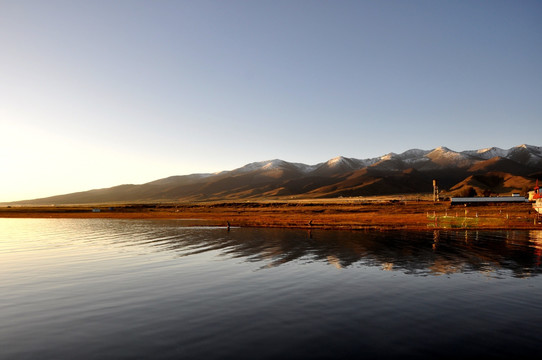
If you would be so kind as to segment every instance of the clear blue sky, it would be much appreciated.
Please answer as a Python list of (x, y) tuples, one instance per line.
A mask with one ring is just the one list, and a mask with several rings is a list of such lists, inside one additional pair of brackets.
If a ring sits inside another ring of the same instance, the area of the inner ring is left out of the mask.
[(542, 146), (542, 1), (294, 1), (71, 1), (0, 0), (0, 201), (27, 199), (130, 183), (143, 183), (168, 176), (233, 169), (250, 162), (278, 158), (289, 161), (313, 164), (338, 156), (368, 158), (415, 148), (430, 149), (443, 145), (458, 151), (495, 146), (506, 149), (523, 143)]

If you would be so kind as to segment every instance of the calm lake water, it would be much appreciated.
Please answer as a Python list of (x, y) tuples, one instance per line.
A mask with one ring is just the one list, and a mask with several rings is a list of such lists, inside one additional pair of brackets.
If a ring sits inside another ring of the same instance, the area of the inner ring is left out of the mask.
[(0, 219), (0, 359), (128, 359), (139, 358), (174, 359), (365, 358), (451, 358), (480, 356), (498, 358), (539, 357), (542, 337), (542, 231), (341, 232), (235, 228), (187, 227), (180, 221), (150, 221), (87, 219)]

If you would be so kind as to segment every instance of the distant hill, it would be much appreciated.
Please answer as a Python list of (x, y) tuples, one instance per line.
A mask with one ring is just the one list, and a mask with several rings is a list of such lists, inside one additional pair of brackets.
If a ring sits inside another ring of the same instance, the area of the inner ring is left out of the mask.
[(458, 152), (442, 147), (431, 150), (412, 149), (400, 154), (390, 153), (377, 158), (361, 159), (339, 157), (314, 165), (292, 163), (278, 159), (252, 163), (237, 169), (211, 174), (196, 174), (170, 177), (139, 185), (122, 185), (104, 189), (98, 189), (38, 199), (13, 202), (19, 204), (75, 204), (120, 202), (237, 200), (269, 198), (320, 198), (403, 194), (414, 193), (430, 193), (432, 189), (432, 180), (437, 179), (443, 196), (454, 196), (472, 194), (508, 194), (512, 192), (525, 192), (533, 187), (537, 177), (542, 176), (542, 148), (537, 146), (521, 145), (507, 150), (491, 148)]

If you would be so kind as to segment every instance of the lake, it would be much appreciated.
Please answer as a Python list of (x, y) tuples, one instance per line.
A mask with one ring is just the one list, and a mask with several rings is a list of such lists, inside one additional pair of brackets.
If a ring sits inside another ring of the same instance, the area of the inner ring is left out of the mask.
[(415, 232), (393, 231), (324, 231), (207, 227), (191, 227), (181, 220), (155, 221), (88, 219), (0, 219), (0, 359), (128, 359), (141, 358), (169, 359), (374, 358), (446, 358), (471, 357), (516, 358), (539, 355), (542, 337), (542, 231), (439, 231)]

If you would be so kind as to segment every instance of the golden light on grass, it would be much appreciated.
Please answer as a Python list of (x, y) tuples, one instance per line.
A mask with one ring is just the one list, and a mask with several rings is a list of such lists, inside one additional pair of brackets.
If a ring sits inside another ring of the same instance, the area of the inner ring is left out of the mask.
[[(512, 229), (537, 229), (541, 227), (533, 223), (533, 215), (530, 204), (481, 205), (471, 208), (466, 216), (464, 206), (452, 207), (446, 202), (437, 203), (420, 201), (403, 202), (362, 202), (356, 203), (341, 201), (314, 201), (283, 201), (223, 202), (188, 204), (110, 204), (79, 206), (5, 207), (0, 209), (0, 217), (102, 218), (147, 219), (193, 219), (201, 224), (201, 220), (206, 220), (205, 225), (226, 226), (228, 221), (232, 226), (253, 227), (272, 227), (318, 229), (342, 229), (351, 230), (374, 229), (411, 229), (416, 230), (439, 229)], [(93, 209), (101, 209), (95, 213)]]

